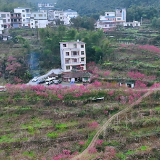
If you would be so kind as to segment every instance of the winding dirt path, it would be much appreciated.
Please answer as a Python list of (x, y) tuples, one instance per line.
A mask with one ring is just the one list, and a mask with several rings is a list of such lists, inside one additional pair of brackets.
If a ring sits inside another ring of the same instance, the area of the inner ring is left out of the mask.
[(102, 132), (103, 130), (107, 128), (113, 119), (114, 119), (121, 114), (125, 113), (127, 111), (134, 106), (140, 103), (143, 99), (151, 94), (155, 91), (160, 90), (160, 88), (155, 88), (157, 89), (152, 89), (150, 90), (141, 97), (136, 101), (134, 102), (126, 108), (114, 115), (106, 121), (106, 123), (100, 128), (99, 129), (97, 133), (96, 133), (88, 147), (80, 154), (72, 158), (71, 160), (81, 160), (81, 158), (82, 158), (89, 153), (88, 152), (88, 151), (90, 147), (93, 147), (98, 137)]

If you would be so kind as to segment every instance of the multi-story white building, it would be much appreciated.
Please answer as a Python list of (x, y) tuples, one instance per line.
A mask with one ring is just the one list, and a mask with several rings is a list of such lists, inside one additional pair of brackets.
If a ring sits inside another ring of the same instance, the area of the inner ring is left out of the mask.
[(38, 7), (41, 8), (53, 8), (55, 6), (51, 3), (38, 3)]
[(86, 70), (86, 58), (85, 43), (78, 40), (76, 41), (64, 42), (60, 42), (60, 46), (61, 62), (61, 68), (62, 68), (64, 72), (68, 72), (75, 69), (78, 70)]
[(30, 21), (31, 13), (31, 9), (29, 8), (19, 7), (14, 9), (14, 13), (21, 13), (22, 19), (22, 27), (30, 27)]
[(16, 28), (21, 28), (22, 26), (22, 20), (21, 13), (11, 13), (11, 27)]
[(116, 8), (116, 22), (126, 22), (126, 8)]
[(96, 23), (97, 26), (95, 27), (98, 28), (105, 30), (103, 31), (113, 30), (116, 26), (115, 20), (116, 22), (115, 12), (105, 12), (105, 16), (103, 16), (101, 15), (99, 19)]
[(4, 29), (3, 22), (3, 20), (0, 16), (0, 33), (1, 35)]
[(10, 16), (11, 18), (10, 12), (0, 12), (0, 16), (3, 20), (4, 29), (5, 28), (10, 28), (11, 26), (11, 20)]
[(105, 12), (105, 16), (100, 16), (99, 20), (96, 22), (95, 26), (98, 30), (99, 27), (99, 29), (103, 29), (104, 33), (106, 31), (111, 31), (113, 30), (119, 25), (126, 27), (140, 27), (140, 22), (136, 21), (130, 22), (126, 22), (126, 9), (124, 8), (117, 8), (116, 7), (115, 12)]
[(46, 28), (46, 27), (48, 24), (47, 13), (45, 12), (33, 12), (31, 13), (30, 24), (30, 28)]
[(58, 20), (63, 21), (64, 19), (64, 15), (63, 11), (54, 11), (54, 19), (60, 19)]
[(70, 20), (73, 18), (75, 18), (79, 15), (78, 14), (76, 11), (69, 9), (63, 12), (64, 16), (64, 25), (69, 25), (70, 24)]

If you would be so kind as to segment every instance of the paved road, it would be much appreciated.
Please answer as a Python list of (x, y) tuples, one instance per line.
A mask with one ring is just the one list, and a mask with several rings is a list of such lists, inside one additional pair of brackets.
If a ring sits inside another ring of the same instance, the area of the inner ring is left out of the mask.
[[(44, 75), (38, 77), (38, 79), (42, 79), (47, 77), (51, 74), (53, 73), (58, 74), (62, 73), (64, 71), (60, 69), (53, 69), (51, 70), (47, 73)], [(26, 84), (29, 85), (37, 85), (37, 83), (36, 82), (32, 82), (32, 80), (31, 80)]]
[[(53, 73), (58, 74), (60, 74), (64, 71), (60, 69), (53, 69), (46, 74), (38, 77), (39, 80), (47, 77), (51, 74)], [(71, 85), (84, 84), (82, 83), (76, 83), (62, 82), (61, 85), (64, 86), (71, 87)], [(32, 80), (31, 80), (26, 84), (29, 85), (37, 85), (37, 82), (32, 82)], [(41, 84), (47, 87), (49, 86), (45, 84), (45, 83)], [(56, 84), (52, 84), (50, 86), (54, 85)]]

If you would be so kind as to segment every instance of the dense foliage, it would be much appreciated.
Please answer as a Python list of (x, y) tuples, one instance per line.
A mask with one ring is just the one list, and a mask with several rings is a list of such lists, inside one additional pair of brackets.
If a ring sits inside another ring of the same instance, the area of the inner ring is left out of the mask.
[(137, 0), (100, 0), (102, 1), (94, 0), (84, 0), (80, 1), (72, 0), (58, 0), (57, 5), (57, 7), (64, 9), (64, 10), (70, 8), (75, 10), (81, 15), (86, 15), (88, 16), (98, 14), (103, 14), (104, 11), (114, 11), (115, 7), (123, 7), (127, 8), (127, 20), (129, 21), (136, 20), (140, 20), (141, 17), (149, 19), (153, 18), (154, 16), (158, 16), (159, 14), (159, 10), (158, 8), (160, 0)]
[(53, 28), (39, 29), (40, 40), (43, 47), (41, 51), (41, 55), (40, 59), (42, 63), (41, 62), (41, 67), (44, 68), (50, 68), (51, 66), (60, 67), (60, 55), (59, 42), (64, 41), (75, 41), (78, 39), (86, 43), (86, 50), (87, 62), (93, 61), (97, 63), (101, 62), (103, 59), (103, 57), (105, 57), (111, 53), (112, 51), (111, 46), (110, 48), (110, 43), (105, 37), (104, 33), (100, 30), (96, 31), (80, 30), (79, 31), (75, 29), (71, 28), (72, 29), (68, 29), (64, 26), (60, 26), (57, 28)]
[(0, 5), (1, 3), (0, 7), (0, 11), (10, 12), (14, 12), (14, 8), (19, 7), (32, 7), (30, 8), (35, 9), (35, 7), (32, 3), (27, 1), (28, 0), (0, 0)]

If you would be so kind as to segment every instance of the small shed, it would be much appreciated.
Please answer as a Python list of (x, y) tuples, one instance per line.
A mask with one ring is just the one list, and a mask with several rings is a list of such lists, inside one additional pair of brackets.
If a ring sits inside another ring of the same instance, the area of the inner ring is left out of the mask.
[(90, 82), (90, 80), (91, 74), (89, 72), (85, 71), (73, 71), (71, 72), (64, 72), (62, 75), (62, 77), (63, 81), (70, 82)]

